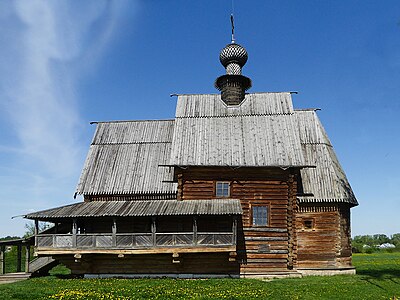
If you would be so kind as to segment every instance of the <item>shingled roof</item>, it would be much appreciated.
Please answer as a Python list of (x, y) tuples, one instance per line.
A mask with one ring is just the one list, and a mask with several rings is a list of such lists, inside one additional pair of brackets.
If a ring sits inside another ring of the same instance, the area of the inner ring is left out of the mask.
[(327, 135), (314, 110), (293, 110), (291, 93), (256, 93), (247, 95), (240, 106), (228, 106), (222, 102), (219, 95), (178, 95), (176, 120), (99, 122), (85, 163), (76, 193), (87, 195), (138, 195), (144, 199), (151, 195), (159, 195), (161, 199), (174, 199), (176, 194), (176, 184), (172, 183), (174, 166), (191, 166), (294, 167), (301, 168), (303, 195), (298, 197), (300, 203), (331, 202), (342, 202), (354, 205), (358, 204), (342, 168), (339, 163)]
[(77, 189), (77, 194), (92, 195), (124, 195), (129, 194), (142, 195), (146, 198), (150, 195), (169, 195), (174, 198), (176, 191), (176, 184), (171, 183), (173, 172), (168, 168), (158, 166), (164, 165), (169, 161), (173, 130), (174, 120), (158, 120), (156, 121), (130, 121), (108, 122), (99, 122), (85, 162)]
[(128, 217), (151, 216), (169, 216), (192, 215), (238, 215), (242, 214), (242, 210), (240, 200), (234, 199), (217, 199), (209, 200), (199, 200), (181, 201), (173, 200), (148, 200), (126, 201), (94, 201), (77, 203), (27, 214), (23, 217), (30, 219), (45, 220), (54, 220), (66, 218), (91, 217)]
[(300, 203), (337, 202), (348, 203), (352, 205), (359, 205), (344, 172), (337, 158), (332, 145), (315, 111), (313, 110), (299, 110), (295, 111), (300, 135), (300, 140), (305, 159), (307, 164), (313, 164), (317, 168), (305, 168), (301, 170), (302, 183), (303, 189), (305, 195), (298, 197)]
[(265, 167), (304, 167), (305, 163), (298, 133), (296, 119), (294, 115), (290, 93), (259, 93), (255, 94), (247, 94), (244, 101), (238, 106), (228, 106), (221, 100), (220, 95), (179, 95), (178, 99), (173, 139), (169, 164), (175, 166), (220, 166)]

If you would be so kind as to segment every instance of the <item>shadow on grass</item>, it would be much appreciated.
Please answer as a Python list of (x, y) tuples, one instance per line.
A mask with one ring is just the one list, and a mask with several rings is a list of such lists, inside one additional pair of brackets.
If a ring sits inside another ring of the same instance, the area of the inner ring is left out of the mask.
[(357, 274), (363, 276), (367, 276), (376, 279), (381, 279), (396, 278), (400, 280), (400, 269), (398, 268), (393, 267), (393, 268), (382, 269), (378, 270), (368, 269), (360, 269), (362, 270), (357, 269)]
[(67, 274), (55, 274), (51, 275), (58, 279), (82, 279), (83, 277), (83, 275), (79, 275)]

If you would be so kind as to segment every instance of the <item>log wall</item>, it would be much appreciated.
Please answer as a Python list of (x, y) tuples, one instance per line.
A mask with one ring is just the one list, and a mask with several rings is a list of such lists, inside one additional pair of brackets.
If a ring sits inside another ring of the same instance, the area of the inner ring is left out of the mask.
[[(341, 207), (338, 205), (331, 206), (308, 206), (300, 207), (296, 215), (297, 241), (297, 256), (299, 268), (326, 268), (351, 267), (350, 219), (350, 208), (347, 206)], [(313, 223), (312, 228), (307, 228), (304, 223), (308, 221)]]
[(350, 215), (350, 206), (346, 205), (339, 206), (340, 228), (340, 232), (341, 246), (340, 253), (338, 259), (338, 265), (344, 267), (348, 267), (352, 266), (352, 259), (351, 261), (352, 253), (351, 238)]
[[(280, 169), (243, 168), (239, 169), (223, 168), (189, 168), (177, 174), (178, 182), (178, 195), (181, 200), (204, 199), (216, 199), (215, 190), (216, 181), (228, 181), (230, 185), (230, 193), (229, 198), (240, 199), (242, 205), (243, 213), (238, 232), (237, 256), (242, 274), (258, 274), (277, 271), (285, 271), (293, 268), (296, 264), (296, 232), (294, 228), (295, 224), (293, 215), (296, 199), (297, 176), (289, 171)], [(258, 227), (252, 225), (252, 208), (256, 205), (267, 206), (269, 211), (268, 226)]]

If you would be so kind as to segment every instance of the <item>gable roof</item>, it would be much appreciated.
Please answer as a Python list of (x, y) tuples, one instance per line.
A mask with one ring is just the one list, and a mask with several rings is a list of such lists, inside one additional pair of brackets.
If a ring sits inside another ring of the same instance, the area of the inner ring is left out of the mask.
[[(173, 166), (230, 166), (253, 167), (300, 167), (303, 194), (298, 197), (300, 203), (333, 202), (341, 202), (358, 205), (345, 174), (339, 163), (328, 137), (314, 110), (293, 110), (291, 93), (258, 93), (247, 94), (244, 102), (239, 106), (229, 107), (220, 100), (220, 95), (179, 95), (175, 120), (99, 122), (87, 157), (77, 189), (77, 194), (92, 195), (136, 195), (135, 199), (148, 199), (152, 195), (157, 195), (164, 199), (175, 199), (177, 186), (173, 181)], [(315, 168), (302, 168), (311, 165)]]
[(338, 160), (331, 143), (315, 111), (313, 110), (299, 110), (295, 112), (297, 119), (301, 144), (305, 160), (307, 164), (314, 164), (317, 168), (305, 168), (300, 170), (301, 174), (303, 190), (305, 195), (298, 197), (300, 203), (337, 202), (348, 203), (352, 205), (358, 205), (357, 201), (345, 174)]
[(175, 166), (204, 166), (287, 167), (301, 167), (305, 165), (292, 104), (291, 93), (258, 93), (254, 94), (247, 94), (244, 101), (238, 106), (228, 106), (221, 100), (220, 95), (179, 95), (178, 99), (173, 139), (169, 164)]
[(114, 195), (135, 194), (144, 196), (153, 195), (169, 195), (174, 198), (176, 191), (176, 184), (171, 183), (173, 172), (167, 168), (158, 166), (167, 164), (169, 159), (174, 122), (173, 120), (159, 120), (157, 121), (139, 121), (105, 122), (97, 123), (96, 131), (85, 162), (76, 192), (80, 194), (91, 195)]

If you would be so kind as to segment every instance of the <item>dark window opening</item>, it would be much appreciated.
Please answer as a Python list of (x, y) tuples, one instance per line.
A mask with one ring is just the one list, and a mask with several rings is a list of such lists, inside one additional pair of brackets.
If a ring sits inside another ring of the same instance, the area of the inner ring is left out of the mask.
[(307, 219), (303, 221), (303, 225), (304, 229), (313, 229), (314, 227), (314, 223), (313, 219)]

